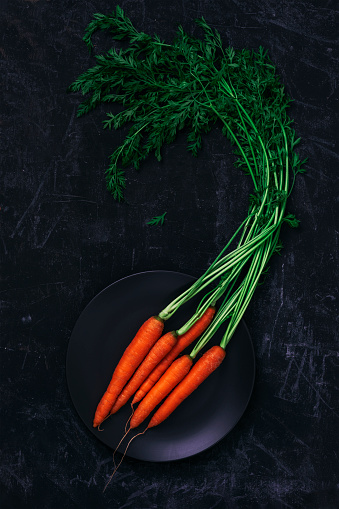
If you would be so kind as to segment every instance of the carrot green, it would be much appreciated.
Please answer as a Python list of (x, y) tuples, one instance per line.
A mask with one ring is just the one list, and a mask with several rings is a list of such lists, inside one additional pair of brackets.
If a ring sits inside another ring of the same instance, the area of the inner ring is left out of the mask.
[(155, 216), (149, 221), (145, 224), (152, 225), (163, 225), (165, 219), (165, 215), (168, 213), (166, 212), (161, 215), (157, 216)]
[[(117, 129), (126, 124), (129, 128), (126, 138), (112, 153), (106, 172), (107, 187), (117, 201), (123, 200), (126, 183), (125, 169), (129, 164), (138, 169), (140, 164), (152, 151), (160, 162), (163, 144), (173, 142), (181, 129), (187, 133), (187, 148), (196, 157), (201, 146), (203, 133), (208, 132), (217, 123), (221, 125), (224, 136), (229, 140), (237, 157), (236, 166), (249, 175), (254, 189), (250, 196), (248, 215), (213, 263), (197, 281), (158, 314), (165, 321), (182, 305), (204, 289), (205, 294), (194, 316), (180, 331), (182, 335), (211, 306), (221, 301), (214, 319), (192, 351), (191, 356), (195, 357), (221, 325), (227, 321), (227, 329), (220, 344), (224, 349), (234, 333), (273, 254), (282, 248), (279, 238), (282, 225), (299, 226), (296, 217), (286, 210), (287, 200), (293, 188), (296, 174), (304, 171), (303, 164), (295, 150), (299, 142), (287, 112), (291, 102), (266, 51), (261, 46), (257, 51), (224, 47), (219, 33), (210, 27), (203, 18), (195, 20), (203, 35), (201, 39), (186, 34), (180, 25), (172, 44), (165, 43), (157, 35), (151, 36), (136, 29), (121, 8), (117, 7), (111, 15), (96, 14), (88, 26), (83, 39), (90, 51), (93, 50), (92, 37), (97, 30), (109, 31), (115, 40), (127, 39), (130, 45), (124, 50), (110, 49), (107, 53), (95, 56), (96, 65), (79, 76), (68, 89), (73, 92), (80, 92), (87, 97), (78, 107), (78, 116), (85, 114), (102, 103), (119, 103), (124, 107), (118, 114), (108, 113), (103, 125), (104, 129)], [(230, 250), (231, 243), (236, 245)]]

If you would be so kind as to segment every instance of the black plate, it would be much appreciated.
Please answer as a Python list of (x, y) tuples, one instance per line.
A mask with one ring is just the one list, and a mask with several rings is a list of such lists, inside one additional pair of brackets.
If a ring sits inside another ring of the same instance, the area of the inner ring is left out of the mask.
[[(115, 282), (97, 295), (87, 306), (79, 318), (72, 333), (67, 353), (66, 370), (68, 386), (73, 403), (80, 417), (92, 433), (105, 444), (114, 449), (123, 435), (125, 424), (131, 412), (129, 404), (104, 422), (100, 431), (91, 427), (95, 409), (110, 380), (114, 369), (124, 350), (142, 323), (151, 316), (157, 314), (174, 298), (189, 286), (195, 279), (189, 275), (168, 271), (152, 271), (135, 274)], [(244, 412), (252, 393), (255, 371), (255, 358), (249, 331), (242, 320), (227, 348), (227, 355), (222, 365), (159, 426), (151, 429), (131, 443), (127, 454), (134, 458), (149, 461), (169, 461), (190, 457), (210, 447), (224, 437), (236, 424)], [(193, 314), (201, 296), (183, 305), (165, 325), (165, 331), (178, 329)], [(222, 326), (213, 339), (213, 345), (220, 342), (223, 332)], [(124, 441), (118, 452), (123, 452), (125, 445)]]

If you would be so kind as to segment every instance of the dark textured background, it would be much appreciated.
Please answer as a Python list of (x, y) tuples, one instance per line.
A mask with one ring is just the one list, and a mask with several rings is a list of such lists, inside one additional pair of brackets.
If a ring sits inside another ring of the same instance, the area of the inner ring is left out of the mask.
[[(123, 140), (124, 132), (110, 133), (102, 130), (103, 109), (77, 120), (75, 113), (80, 97), (66, 94), (67, 86), (94, 62), (81, 39), (93, 12), (109, 13), (117, 4), (104, 0), (77, 2), (73, 0), (1, 0), (0, 37), (1, 93), (1, 245), (1, 508), (126, 508), (139, 509), (310, 508), (333, 509), (339, 507), (337, 442), (338, 414), (336, 319), (336, 281), (337, 245), (335, 235), (337, 168), (336, 123), (338, 65), (337, 20), (333, 2), (253, 0), (207, 1), (126, 0), (119, 2), (138, 29), (171, 40), (179, 22), (188, 32), (199, 33), (192, 20), (201, 15), (221, 33), (225, 45), (253, 48), (265, 46), (294, 102), (290, 112), (302, 141), (299, 151), (302, 158), (309, 156), (308, 173), (298, 179), (288, 207), (302, 221), (299, 230), (283, 229), (284, 251), (272, 260), (269, 276), (256, 293), (245, 316), (253, 338), (257, 362), (256, 382), (251, 402), (237, 427), (215, 447), (193, 458), (169, 464), (150, 464), (126, 458), (108, 491), (101, 492), (112, 470), (112, 453), (86, 429), (73, 408), (65, 381), (65, 358), (71, 331), (82, 310), (98, 292), (119, 278), (141, 271), (164, 269), (200, 275), (246, 215), (250, 181), (232, 167), (233, 156), (218, 127), (206, 137), (199, 157), (195, 160), (186, 151), (184, 135), (166, 149), (161, 164), (151, 157), (138, 172), (130, 169), (125, 204), (117, 204), (106, 190), (103, 174), (110, 152)], [(147, 219), (168, 211), (163, 228), (146, 226)], [(97, 51), (111, 47), (109, 37), (97, 36)]]

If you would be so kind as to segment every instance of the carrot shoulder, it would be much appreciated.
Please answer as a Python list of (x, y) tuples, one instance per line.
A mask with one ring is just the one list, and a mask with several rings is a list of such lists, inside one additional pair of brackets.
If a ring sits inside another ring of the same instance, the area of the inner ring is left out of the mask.
[(213, 318), (216, 310), (214, 306), (210, 306), (196, 323), (185, 333), (178, 336), (178, 340), (176, 344), (173, 348), (153, 370), (142, 384), (139, 390), (137, 391), (133, 400), (133, 404), (138, 403), (146, 395), (176, 358), (182, 352), (206, 330)]
[(191, 370), (181, 382), (177, 385), (173, 391), (155, 413), (147, 427), (149, 428), (153, 427), (164, 421), (180, 404), (186, 398), (219, 366), (225, 357), (226, 354), (224, 349), (219, 346), (213, 346), (198, 360)]
[(125, 387), (123, 389), (112, 408), (110, 413), (114, 414), (124, 405), (140, 386), (154, 368), (175, 345), (177, 342), (177, 334), (174, 330), (164, 335), (156, 342)]
[(117, 366), (114, 371), (112, 378), (105, 393), (101, 399), (97, 407), (93, 422), (94, 427), (98, 426), (108, 415), (118, 396), (125, 385), (130, 379), (134, 372), (161, 335), (164, 327), (164, 321), (156, 315), (147, 320), (139, 329), (135, 336), (124, 352)]
[(151, 390), (140, 403), (133, 415), (130, 422), (130, 428), (134, 428), (140, 425), (154, 409), (188, 373), (193, 363), (192, 358), (188, 355), (183, 355), (183, 356), (175, 360)]

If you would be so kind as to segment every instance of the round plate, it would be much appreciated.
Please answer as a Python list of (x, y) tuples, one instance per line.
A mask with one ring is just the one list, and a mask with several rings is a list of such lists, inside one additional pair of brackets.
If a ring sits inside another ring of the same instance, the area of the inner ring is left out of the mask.
[[(113, 371), (125, 349), (143, 322), (151, 316), (157, 314), (177, 296), (195, 281), (194, 277), (180, 273), (168, 271), (152, 271), (135, 274), (120, 280), (109, 286), (97, 295), (86, 307), (79, 318), (71, 335), (67, 353), (66, 370), (68, 386), (73, 403), (80, 417), (91, 432), (102, 442), (114, 450), (124, 433), (125, 424), (131, 413), (130, 403), (102, 424), (103, 431), (99, 431), (92, 426), (95, 409), (111, 378)], [(169, 461), (190, 457), (214, 445), (232, 429), (245, 411), (252, 392), (255, 372), (255, 360), (252, 342), (246, 324), (242, 320), (227, 348), (226, 358), (218, 369), (194, 392), (159, 426), (151, 429), (131, 442), (127, 455), (134, 458), (149, 461)], [(203, 295), (199, 295), (180, 308), (165, 324), (165, 331), (178, 329), (192, 316)], [(224, 329), (220, 328), (204, 350), (220, 342)], [(123, 452), (128, 442), (126, 438), (118, 450)], [(145, 423), (135, 433), (145, 429)]]

